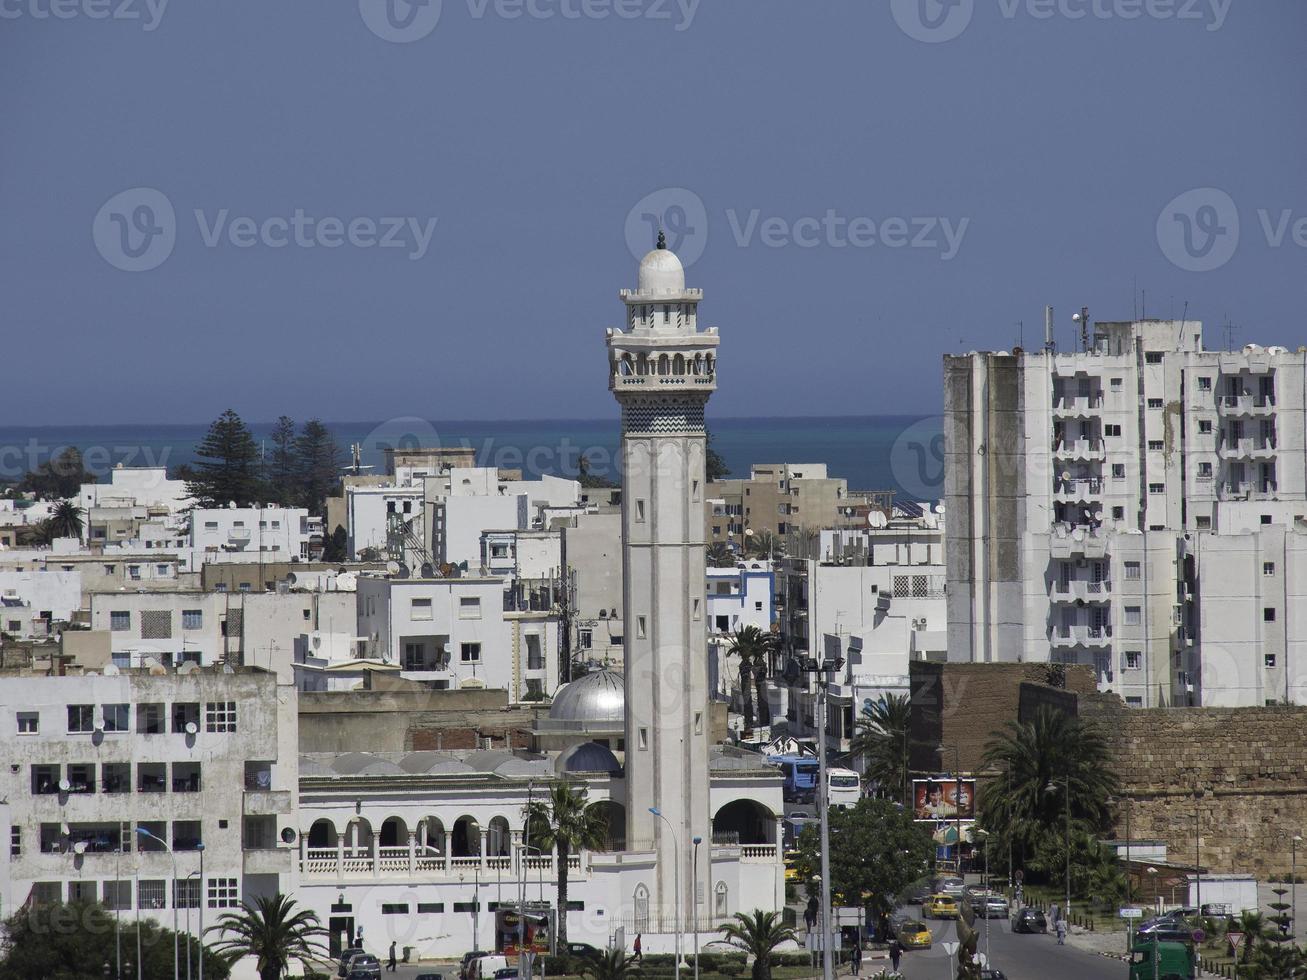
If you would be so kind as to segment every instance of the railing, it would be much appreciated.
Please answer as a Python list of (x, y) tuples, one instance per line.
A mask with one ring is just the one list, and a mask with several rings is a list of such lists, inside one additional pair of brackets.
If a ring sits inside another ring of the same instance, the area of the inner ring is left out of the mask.
[(1084, 438), (1075, 440), (1062, 439), (1054, 440), (1053, 449), (1054, 453), (1062, 455), (1079, 455), (1098, 454), (1103, 452), (1105, 447), (1104, 439), (1099, 438)]
[(1082, 494), (1093, 495), (1100, 495), (1102, 491), (1102, 479), (1077, 479), (1075, 480), (1059, 480), (1055, 481), (1054, 489), (1056, 494), (1064, 496), (1070, 496)]
[(407, 871), (409, 867), (409, 849), (405, 847), (391, 847), (378, 847), (378, 865), (381, 871), (388, 872)]
[(776, 844), (747, 844), (741, 846), (741, 856), (742, 860), (759, 861), (773, 861), (776, 857)]

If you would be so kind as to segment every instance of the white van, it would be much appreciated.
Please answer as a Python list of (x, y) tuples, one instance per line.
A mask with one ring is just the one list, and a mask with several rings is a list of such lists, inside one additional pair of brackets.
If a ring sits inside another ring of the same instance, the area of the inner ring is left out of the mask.
[(499, 954), (487, 953), (467, 958), (460, 973), (461, 980), (492, 980), (497, 970), (509, 968), (508, 958)]

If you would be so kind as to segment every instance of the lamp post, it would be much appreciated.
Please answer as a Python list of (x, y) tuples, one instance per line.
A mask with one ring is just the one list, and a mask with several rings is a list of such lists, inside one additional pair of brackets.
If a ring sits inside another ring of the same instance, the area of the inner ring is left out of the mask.
[[(1128, 795), (1123, 798), (1125, 813), (1125, 850), (1126, 906), (1132, 906), (1131, 847), (1131, 818), (1132, 800)], [(1133, 919), (1127, 919), (1127, 949), (1133, 949)], [(1107, 803), (1114, 806), (1122, 801), (1110, 798)]]
[(981, 839), (984, 859), (984, 881), (985, 903), (983, 907), (985, 922), (985, 953), (986, 967), (990, 966), (991, 949), (990, 944), (990, 919), (988, 906), (989, 894), (989, 871), (988, 846), (989, 832), (983, 829), (974, 830), (974, 835)]
[[(954, 760), (955, 796), (954, 806), (955, 812), (956, 859), (958, 876), (962, 876), (961, 849), (961, 812), (962, 778), (960, 766), (960, 747), (956, 742), (953, 746)], [(942, 762), (947, 749), (942, 743), (937, 750)]]
[(649, 812), (662, 821), (667, 827), (673, 838), (674, 850), (678, 856), (674, 868), (674, 886), (675, 890), (674, 913), (676, 934), (675, 939), (675, 972), (676, 980), (680, 980), (681, 962), (681, 915), (680, 911), (681, 891), (679, 871), (679, 839), (671, 822), (657, 807), (649, 807)]
[(1291, 839), (1291, 917), (1291, 937), (1296, 931), (1296, 845), (1303, 840), (1302, 836), (1295, 834)]
[(692, 839), (693, 847), (692, 886), (693, 893), (691, 914), (692, 922), (694, 950), (694, 980), (699, 980), (699, 962), (698, 879), (697, 875), (698, 853), (699, 847), (702, 843), (702, 837), (696, 836)]
[[(180, 980), (179, 963), (179, 940), (176, 885), (177, 881), (176, 861), (175, 852), (169, 850), (172, 866), (172, 885), (174, 893), (172, 902), (174, 942), (174, 980)], [(167, 843), (143, 827), (137, 826), (136, 833), (141, 837), (153, 840), (168, 849)]]
[(199, 881), (200, 887), (199, 927), (198, 974), (198, 980), (204, 980), (204, 961), (203, 956), (205, 949), (204, 933), (205, 882), (203, 870), (205, 845), (202, 841), (196, 845), (200, 855)]
[[(191, 956), (192, 936), (191, 931), (190, 910), (191, 906), (188, 901), (186, 915), (187, 951), (187, 980), (191, 980), (192, 974), (191, 964), (192, 964)], [(186, 876), (187, 883), (193, 877), (198, 875), (199, 871), (193, 871)]]
[[(1158, 980), (1159, 975), (1158, 938), (1156, 934), (1152, 934), (1153, 980)], [(1149, 866), (1146, 871), (1153, 883), (1153, 889), (1155, 897), (1157, 893), (1156, 878), (1158, 871), (1157, 867)]]
[[(1071, 898), (1071, 859), (1070, 808), (1069, 775), (1065, 775), (1063, 779), (1063, 786), (1065, 811), (1065, 846), (1066, 850), (1065, 871), (1065, 903), (1062, 915), (1069, 917)], [(1053, 793), (1057, 792), (1059, 788), (1053, 779), (1045, 788), (1047, 792)]]

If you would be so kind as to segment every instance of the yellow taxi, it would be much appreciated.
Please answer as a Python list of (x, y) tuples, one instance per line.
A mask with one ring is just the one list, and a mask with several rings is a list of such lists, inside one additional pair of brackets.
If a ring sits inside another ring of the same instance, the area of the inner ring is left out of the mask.
[(932, 945), (932, 934), (923, 922), (910, 920), (899, 925), (895, 934), (900, 944), (907, 949), (929, 949)]
[(930, 896), (923, 906), (923, 917), (939, 919), (957, 919), (959, 915), (959, 909), (956, 898), (942, 893)]
[(787, 882), (799, 880), (799, 872), (797, 866), (797, 862), (800, 857), (800, 852), (796, 851), (788, 851), (784, 853), (785, 875), (785, 879)]

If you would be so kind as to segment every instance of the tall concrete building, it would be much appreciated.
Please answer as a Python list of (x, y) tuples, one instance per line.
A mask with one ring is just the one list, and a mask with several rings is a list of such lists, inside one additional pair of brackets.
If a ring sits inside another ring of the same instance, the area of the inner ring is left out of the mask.
[[(1297, 563), (1274, 555), (1295, 555), (1307, 530), (1307, 437), (1304, 432), (1307, 353), (1253, 345), (1231, 352), (1206, 350), (1197, 321), (1097, 322), (1079, 352), (1029, 351), (972, 354), (945, 358), (947, 550), (950, 661), (1082, 663), (1095, 667), (1101, 689), (1115, 691), (1133, 705), (1250, 704), (1296, 696), (1297, 646), (1307, 652), (1307, 636), (1290, 599), (1307, 587), (1296, 576)], [(1260, 613), (1257, 648), (1226, 643), (1208, 612), (1227, 607)], [(1228, 562), (1230, 552), (1266, 555), (1267, 580), (1214, 567)]]
[[(697, 317), (702, 290), (686, 289), (683, 268), (660, 234), (657, 247), (640, 261), (637, 288), (619, 293), (626, 308), (626, 330), (608, 330), (610, 386), (621, 407), (624, 486), (622, 497), (627, 829), (628, 841), (654, 841), (657, 858), (655, 903), (663, 920), (677, 907), (687, 910), (709, 889), (709, 861), (698, 862), (700, 882), (692, 881), (690, 854), (696, 837), (710, 844), (708, 686), (705, 617), (705, 405), (715, 386), (717, 329), (699, 330)], [(677, 880), (681, 886), (681, 901), (674, 900)]]

